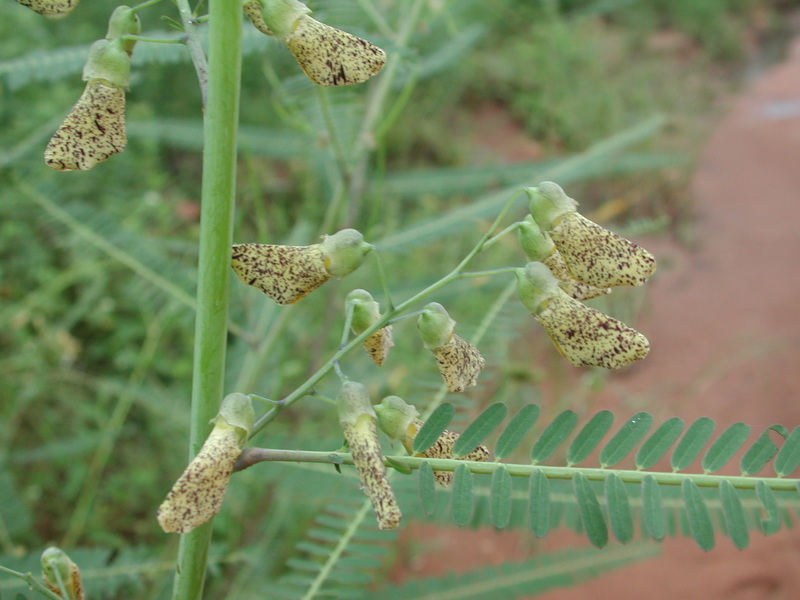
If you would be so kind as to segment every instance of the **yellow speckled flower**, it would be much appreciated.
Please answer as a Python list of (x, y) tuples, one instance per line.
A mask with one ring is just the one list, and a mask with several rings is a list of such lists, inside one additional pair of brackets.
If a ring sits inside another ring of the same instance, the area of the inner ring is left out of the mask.
[(379, 72), (385, 64), (386, 56), (382, 49), (367, 41), (313, 19), (307, 6), (296, 0), (251, 0), (244, 5), (245, 14), (257, 29), (269, 35), (274, 35), (284, 42), (308, 77), (315, 83), (322, 86), (340, 86), (363, 82)]
[(17, 0), (18, 3), (31, 9), (41, 15), (50, 19), (60, 19), (65, 17), (78, 5), (78, 0)]
[(537, 187), (527, 190), (531, 198), (530, 210), (533, 217), (543, 230), (547, 232), (563, 257), (570, 274), (579, 281), (600, 288), (624, 285), (638, 286), (644, 284), (656, 269), (656, 261), (651, 253), (634, 243), (611, 232), (576, 212), (577, 203), (566, 195), (561, 187), (551, 182), (544, 182)]
[(425, 347), (432, 352), (436, 360), (438, 369), (449, 391), (454, 392), (462, 392), (465, 388), (477, 385), (477, 378), (485, 363), (484, 359), (477, 348), (473, 345), (454, 333), (455, 321), (449, 315), (442, 305), (436, 302), (427, 304), (418, 319), (418, 327)]
[(613, 318), (585, 305), (571, 297), (558, 287), (557, 281), (548, 268), (540, 262), (531, 262), (523, 269), (516, 269), (518, 295), (521, 300), (547, 332), (561, 354), (572, 364), (578, 366), (598, 366), (610, 369), (618, 369), (643, 358), (649, 353), (649, 343), (646, 337), (636, 330)]
[(209, 520), (219, 512), (236, 461), (240, 454), (254, 421), (254, 412), (249, 398), (242, 394), (234, 393), (226, 397), (214, 422), (214, 428), (198, 453), (176, 482), (158, 509), (157, 520), (164, 531), (170, 533), (186, 533)]
[(279, 304), (284, 305), (296, 302), (334, 276), (343, 277), (359, 267), (366, 255), (373, 247), (365, 242), (358, 230), (346, 229), (325, 237), (321, 243), (308, 246), (296, 246), (253, 244), (237, 244), (232, 247), (232, 267), (241, 282), (257, 288)]
[(393, 491), (386, 477), (386, 472), (377, 431), (377, 416), (370, 402), (367, 390), (361, 383), (348, 382), (343, 385), (337, 398), (337, 403), (340, 423), (358, 474), (362, 489), (371, 502), (375, 513), (379, 528), (383, 530), (395, 529), (399, 524), (402, 516)]
[[(439, 459), (454, 459), (453, 448), (460, 434), (450, 430), (445, 430), (431, 447), (420, 453), (413, 453), (413, 442), (424, 423), (419, 417), (419, 413), (413, 406), (396, 396), (387, 396), (380, 404), (375, 407), (380, 427), (390, 438), (400, 440), (409, 454), (419, 457)], [(455, 459), (460, 460), (486, 462), (491, 457), (488, 448), (483, 445), (479, 445), (469, 453)], [(445, 487), (452, 483), (454, 474), (450, 471), (434, 471), (435, 480), (441, 485)]]
[[(41, 556), (42, 576), (45, 584), (54, 593), (66, 600), (84, 600), (85, 596), (80, 572), (77, 566), (60, 548), (50, 547), (45, 550)], [(62, 596), (62, 585), (66, 596)]]

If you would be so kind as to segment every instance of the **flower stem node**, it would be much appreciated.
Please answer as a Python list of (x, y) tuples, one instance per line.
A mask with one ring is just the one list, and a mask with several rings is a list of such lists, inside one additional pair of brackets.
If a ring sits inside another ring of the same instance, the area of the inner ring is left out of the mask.
[(358, 268), (373, 246), (365, 242), (360, 232), (349, 228), (323, 238), (321, 243), (308, 246), (297, 246), (254, 244), (237, 244), (232, 247), (232, 267), (240, 281), (257, 288), (280, 305), (288, 305), (296, 302), (334, 276), (343, 277)]
[(362, 489), (370, 500), (374, 509), (379, 528), (383, 530), (393, 529), (398, 526), (402, 516), (393, 491), (386, 477), (386, 471), (378, 437), (376, 413), (371, 404), (367, 388), (361, 384), (354, 382), (345, 382), (337, 397), (337, 403), (340, 423), (358, 474)]
[(599, 288), (579, 281), (573, 278), (563, 257), (556, 248), (554, 243), (548, 234), (542, 230), (530, 214), (518, 226), (518, 237), (520, 245), (529, 261), (536, 261), (544, 263), (556, 277), (559, 281), (558, 285), (569, 295), (578, 300), (586, 300), (610, 293), (610, 288)]
[(652, 254), (636, 244), (609, 231), (576, 212), (577, 203), (566, 195), (561, 187), (551, 182), (544, 182), (537, 187), (525, 189), (530, 198), (530, 212), (537, 223), (549, 234), (563, 258), (572, 277), (579, 281), (602, 289), (621, 285), (642, 286), (656, 269), (656, 261)]
[(41, 556), (42, 574), (45, 585), (53, 592), (65, 600), (84, 600), (85, 596), (80, 572), (76, 564), (60, 549), (56, 547), (48, 547)]
[(454, 392), (462, 392), (465, 388), (477, 385), (477, 377), (486, 362), (476, 347), (454, 333), (454, 327), (456, 323), (449, 315), (442, 305), (434, 302), (425, 306), (418, 319), (418, 328), (425, 347), (433, 353), (436, 359), (438, 369), (449, 391)]
[(17, 0), (18, 3), (29, 8), (35, 12), (47, 18), (54, 20), (60, 19), (66, 17), (78, 4), (78, 0)]
[(232, 393), (225, 398), (218, 414), (212, 421), (214, 427), (200, 450), (176, 482), (157, 512), (157, 521), (166, 533), (187, 533), (212, 518), (220, 510), (235, 463), (240, 454), (255, 420), (251, 399), (242, 393)]
[[(352, 305), (353, 309), (351, 324), (351, 330), (355, 335), (359, 335), (378, 321), (381, 317), (379, 305), (366, 290), (356, 289), (348, 294), (346, 302)], [(373, 361), (377, 366), (382, 366), (389, 351), (394, 345), (391, 324), (379, 329), (364, 340), (363, 346)]]
[(382, 69), (386, 61), (386, 56), (383, 50), (367, 41), (313, 19), (310, 15), (311, 11), (306, 5), (296, 0), (252, 0), (244, 5), (244, 12), (257, 29), (269, 35), (274, 35), (284, 42), (308, 77), (315, 83), (322, 86), (339, 86), (360, 83), (367, 80)]
[(610, 369), (618, 369), (643, 358), (649, 353), (649, 342), (643, 334), (619, 321), (581, 303), (561, 290), (555, 277), (545, 265), (539, 262), (529, 262), (525, 268), (515, 269), (519, 298), (534, 317), (545, 329), (558, 350), (567, 361), (576, 366), (598, 366)]
[[(441, 459), (454, 459), (453, 448), (461, 434), (450, 430), (445, 430), (431, 447), (420, 453), (413, 453), (413, 442), (424, 423), (419, 417), (419, 414), (415, 407), (396, 396), (387, 396), (379, 405), (375, 406), (379, 425), (386, 435), (393, 439), (400, 440), (408, 453), (418, 457)], [(489, 460), (490, 454), (488, 448), (481, 444), (469, 453), (456, 459), (483, 462)], [(434, 471), (434, 477), (440, 485), (446, 487), (453, 481), (453, 472), (447, 471)]]

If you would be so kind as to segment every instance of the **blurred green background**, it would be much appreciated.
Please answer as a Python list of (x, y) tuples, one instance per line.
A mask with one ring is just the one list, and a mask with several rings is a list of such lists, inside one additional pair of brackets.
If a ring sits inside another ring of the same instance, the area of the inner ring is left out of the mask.
[[(310, 4), (318, 18), (381, 45), (397, 62), (366, 86), (316, 91), (283, 47), (246, 25), (235, 241), (306, 244), (343, 227), (356, 227), (383, 252), (394, 297), (402, 300), (447, 272), (478, 239), (513, 189), (545, 179), (557, 180), (590, 213), (629, 235), (668, 235), (691, 241), (691, 201), (686, 192), (693, 159), (724, 99), (749, 71), (779, 57), (789, 29), (784, 13), (799, 3), (759, 0), (512, 0), (476, 1), (319, 0)], [(87, 173), (53, 173), (42, 163), (43, 146), (83, 90), (80, 73), (89, 43), (103, 36), (112, 5), (86, 0), (64, 21), (51, 22), (8, 0), (0, 8), (0, 511), (0, 565), (33, 565), (45, 544), (62, 543), (76, 560), (105, 574), (93, 582), (95, 598), (115, 597), (132, 588), (142, 598), (166, 597), (176, 540), (164, 536), (155, 523), (154, 511), (185, 463), (192, 357), (194, 284), (196, 271), (202, 136), (199, 88), (183, 46), (138, 44), (127, 108), (129, 144), (125, 152)], [(315, 515), (333, 501), (359, 497), (354, 481), (327, 469), (262, 466), (238, 475), (216, 526), (208, 597), (247, 598), (280, 574)], [(329, 357), (340, 339), (344, 296), (356, 286), (370, 290), (383, 304), (375, 263), (287, 308), (276, 307), (254, 290), (233, 284), (228, 389), (280, 399)], [(480, 387), (463, 400), (463, 419), (476, 415), (489, 398), (516, 406), (542, 399), (542, 388), (563, 390), (574, 401), (603, 383), (604, 374), (589, 372), (576, 383), (523, 309), (509, 302), (496, 315), (489, 310), (507, 281), (497, 278), (460, 281), (431, 299), (445, 304), (465, 338), (482, 325), (490, 327), (481, 349), (489, 364)], [(377, 399), (391, 392), (423, 406), (440, 384), (430, 357), (422, 353), (411, 319), (395, 327), (397, 346), (381, 371), (355, 353), (343, 365), (350, 377), (367, 382)], [(259, 446), (333, 450), (342, 444), (335, 416), (329, 406), (310, 399), (300, 403), (260, 436)], [(479, 259), (476, 269), (517, 265), (525, 260), (511, 236)], [(177, 16), (166, 2), (142, 12), (145, 36), (175, 36), (160, 15)], [(633, 320), (645, 297), (637, 290), (601, 305), (616, 315)], [(334, 396), (338, 383), (331, 378), (318, 390)], [(3, 578), (0, 589), (19, 590), (15, 581)], [(396, 34), (410, 25), (405, 44)], [(526, 214), (521, 203), (511, 218)]]

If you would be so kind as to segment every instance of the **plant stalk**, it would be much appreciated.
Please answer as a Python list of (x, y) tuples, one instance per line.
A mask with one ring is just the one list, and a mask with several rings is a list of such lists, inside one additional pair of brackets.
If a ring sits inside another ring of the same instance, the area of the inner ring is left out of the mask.
[[(235, 191), (237, 135), (241, 74), (242, 11), (240, 3), (226, 0), (210, 0), (208, 96), (204, 118), (204, 145), (199, 259), (195, 334), (189, 458), (193, 458), (210, 431), (209, 421), (216, 415), (223, 395), (230, 274), (230, 258)], [(212, 520), (181, 537), (172, 600), (199, 600), (202, 594), (208, 549), (212, 531)]]

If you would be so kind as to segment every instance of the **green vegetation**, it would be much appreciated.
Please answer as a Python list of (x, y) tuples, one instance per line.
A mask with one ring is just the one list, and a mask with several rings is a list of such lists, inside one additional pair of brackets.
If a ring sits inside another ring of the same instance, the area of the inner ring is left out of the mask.
[[(314, 88), (282, 45), (245, 23), (233, 241), (305, 245), (344, 227), (356, 227), (379, 248), (398, 303), (437, 280), (462, 260), (517, 188), (550, 179), (563, 183), (599, 221), (615, 219), (630, 237), (681, 225), (683, 188), (696, 144), (741, 58), (756, 14), (768, 32), (779, 25), (775, 6), (753, 0), (658, 0), (389, 2), (317, 0), (314, 16), (384, 47), (391, 61), (377, 79), (349, 88)], [(185, 46), (138, 42), (127, 103), (129, 147), (90, 172), (53, 173), (43, 165), (43, 148), (83, 89), (80, 75), (90, 43), (105, 34), (110, 6), (84, 0), (67, 19), (49, 22), (21, 5), (6, 4), (0, 24), (0, 128), (0, 398), (0, 566), (37, 573), (43, 548), (57, 542), (81, 568), (89, 598), (170, 598), (178, 541), (158, 529), (154, 513), (185, 464), (190, 427), (202, 184), (204, 137), (200, 90)], [(708, 509), (743, 547), (751, 529), (774, 530), (790, 517), (774, 478), (762, 478), (740, 497), (726, 478), (677, 476), (662, 498), (670, 509), (663, 524), (651, 507), (661, 500), (657, 474), (636, 481), (591, 467), (569, 482), (551, 474), (570, 452), (584, 458), (601, 442), (597, 431), (582, 429), (584, 446), (562, 444), (577, 423), (556, 416), (569, 406), (585, 422), (609, 428), (606, 417), (592, 418), (585, 398), (606, 376), (591, 370), (577, 388), (563, 384), (565, 367), (500, 278), (469, 278), (443, 289), (432, 299), (447, 305), (465, 339), (478, 339), (489, 364), (480, 388), (455, 399), (459, 432), (491, 403), (504, 402), (515, 416), (496, 432), (521, 443), (503, 454), (526, 465), (537, 447), (545, 465), (514, 477), (484, 475), (476, 462), (457, 465), (453, 513), (459, 524), (525, 526), (538, 535), (564, 525), (584, 532), (599, 547), (605, 539), (596, 497), (608, 496), (612, 539), (629, 540), (632, 514), (644, 521), (651, 538), (688, 533), (702, 546), (709, 545)], [(205, 597), (238, 599), (287, 591), (290, 597), (324, 597), (319, 590), (362, 588), (365, 566), (372, 581), (391, 567), (393, 533), (376, 532), (351, 468), (304, 462), (262, 464), (236, 474), (212, 529)], [(278, 307), (249, 287), (231, 284), (227, 366), (221, 388), (280, 399), (299, 386), (338, 349), (346, 293), (360, 286), (379, 293), (375, 263), (289, 307)], [(492, 583), (499, 599), (564, 585), (656, 553), (650, 541), (598, 551), (581, 549), (469, 574), (461, 598), (471, 598), (470, 582)], [(375, 400), (394, 393), (431, 412), (446, 398), (428, 352), (420, 352), (415, 325), (409, 320), (395, 325), (396, 349), (380, 371), (357, 351), (346, 359), (347, 376), (368, 386)], [(323, 402), (306, 397), (259, 434), (256, 446), (333, 453), (343, 442), (333, 409)], [(405, 517), (450, 522), (450, 493), (423, 483), (418, 502), (417, 475), (392, 477)], [(475, 260), (474, 270), (521, 264), (523, 258), (510, 235)], [(171, 3), (141, 10), (145, 37), (173, 39), (181, 35), (158, 17), (178, 18)], [(765, 432), (750, 449), (740, 469), (750, 475), (762, 471), (779, 449)], [(639, 289), (594, 304), (628, 322), (634, 319), (643, 294)], [(679, 436), (672, 420), (644, 439), (650, 468)], [(386, 591), (386, 597), (414, 598), (450, 584), (433, 579)], [(527, 404), (541, 403), (545, 387), (565, 392), (534, 426)], [(791, 473), (797, 435), (776, 427), (789, 448), (774, 459), (783, 474)], [(703, 434), (697, 423), (682, 443), (681, 471), (699, 454), (686, 445)], [(495, 131), (507, 131), (527, 143), (521, 160)], [(720, 467), (733, 455), (714, 443), (703, 458)], [(340, 381), (328, 376), (314, 391), (335, 398)], [(0, 596), (24, 590), (19, 579), (1, 577)], [(546, 358), (518, 363), (511, 358), (513, 348)], [(199, 429), (211, 417), (195, 413), (194, 442)], [(531, 430), (524, 444), (511, 425)], [(426, 466), (454, 470), (456, 462), (446, 461)], [(617, 441), (619, 461), (632, 454)], [(537, 574), (516, 588), (521, 573)]]

